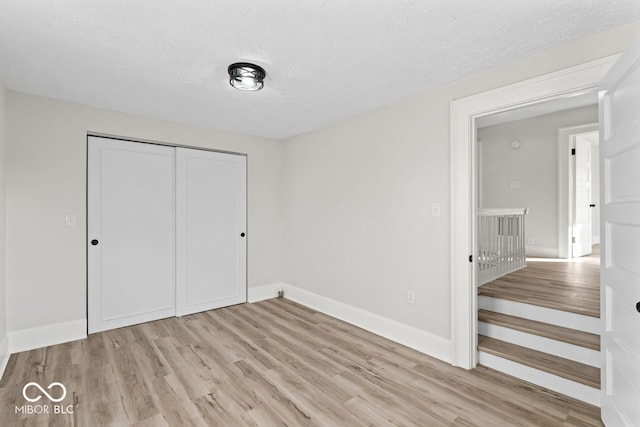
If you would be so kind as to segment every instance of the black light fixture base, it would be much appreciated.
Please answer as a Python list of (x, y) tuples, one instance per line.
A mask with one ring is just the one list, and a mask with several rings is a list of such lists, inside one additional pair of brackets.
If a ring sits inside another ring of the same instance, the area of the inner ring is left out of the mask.
[(266, 75), (265, 71), (261, 66), (246, 62), (237, 62), (228, 66), (228, 72), (230, 79), (229, 81), (232, 86), (240, 90), (250, 91), (254, 91), (262, 89), (264, 85), (263, 81)]

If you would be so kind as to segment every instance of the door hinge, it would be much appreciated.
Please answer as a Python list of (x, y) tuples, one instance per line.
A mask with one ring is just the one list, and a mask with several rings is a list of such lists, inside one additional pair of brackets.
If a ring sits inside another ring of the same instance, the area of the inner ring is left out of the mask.
[(576, 237), (572, 237), (572, 243), (574, 243), (575, 245), (576, 241)]
[(576, 155), (576, 150), (577, 149), (573, 148), (571, 150), (571, 155)]
[(469, 262), (473, 262), (473, 255), (469, 255)]

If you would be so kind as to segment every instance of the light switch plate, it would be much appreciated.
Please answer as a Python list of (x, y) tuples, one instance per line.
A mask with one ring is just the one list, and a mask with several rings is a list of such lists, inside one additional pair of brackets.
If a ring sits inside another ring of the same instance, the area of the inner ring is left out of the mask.
[(439, 217), (441, 213), (441, 210), (440, 203), (432, 203), (431, 208), (431, 215), (434, 217)]
[(70, 213), (69, 213), (65, 215), (65, 226), (68, 227), (76, 227), (77, 225), (77, 218), (76, 214)]

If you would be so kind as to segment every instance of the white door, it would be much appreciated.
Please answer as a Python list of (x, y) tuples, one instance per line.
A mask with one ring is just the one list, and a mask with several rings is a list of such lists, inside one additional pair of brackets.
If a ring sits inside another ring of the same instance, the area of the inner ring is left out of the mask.
[(574, 172), (575, 170), (574, 189), (575, 202), (574, 209), (574, 218), (572, 240), (572, 257), (581, 257), (592, 253), (592, 229), (591, 206), (591, 143), (582, 137), (576, 135), (575, 140), (575, 158)]
[(604, 328), (601, 341), (604, 360), (602, 368), (602, 418), (607, 426), (640, 426), (640, 420), (640, 90), (640, 38), (622, 57), (601, 83), (600, 94), (600, 133), (601, 207), (601, 310), (604, 320)]
[(175, 245), (174, 148), (95, 137), (88, 137), (88, 237), (88, 333), (97, 332), (175, 315)]
[(177, 148), (176, 174), (177, 210), (177, 315), (183, 315), (244, 302), (246, 301), (246, 156)]

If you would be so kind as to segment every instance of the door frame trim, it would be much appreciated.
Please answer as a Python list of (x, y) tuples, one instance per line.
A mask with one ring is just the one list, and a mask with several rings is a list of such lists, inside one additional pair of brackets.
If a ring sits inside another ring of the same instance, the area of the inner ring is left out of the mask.
[(128, 137), (97, 132), (87, 131), (87, 142), (89, 137), (97, 137), (132, 142), (163, 146), (179, 148), (197, 149), (198, 150), (222, 153), (248, 157), (247, 153), (216, 149), (206, 147), (180, 144), (163, 141), (152, 140)]
[[(453, 365), (472, 370), (477, 364), (477, 299), (475, 261), (476, 257), (476, 249), (475, 222), (477, 201), (476, 155), (476, 118), (516, 108), (535, 104), (586, 91), (596, 90), (602, 78), (621, 55), (617, 54), (576, 66), (464, 98), (452, 101), (451, 106), (451, 251), (450, 255), (451, 293), (451, 360)], [(473, 256), (473, 262), (469, 262), (469, 255)]]

